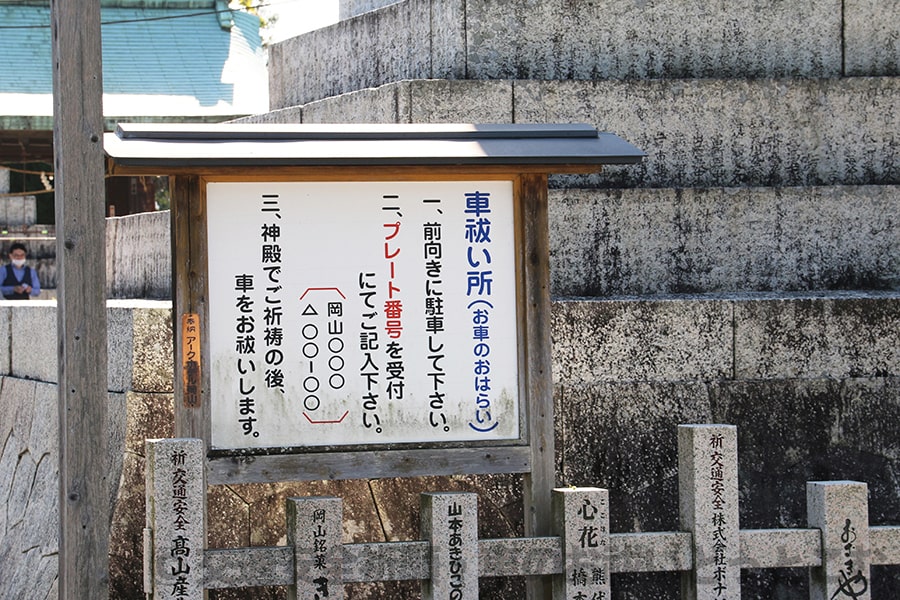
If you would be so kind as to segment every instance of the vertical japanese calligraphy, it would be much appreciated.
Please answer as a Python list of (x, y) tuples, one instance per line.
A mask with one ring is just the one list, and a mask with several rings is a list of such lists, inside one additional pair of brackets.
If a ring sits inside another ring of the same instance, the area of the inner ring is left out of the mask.
[(728, 562), (728, 546), (726, 506), (724, 464), (722, 451), (724, 436), (714, 432), (709, 438), (709, 482), (711, 495), (712, 513), (712, 522), (713, 574), (713, 585), (712, 590), (716, 597), (720, 597), (727, 591), (728, 571), (731, 566)]
[(191, 583), (188, 578), (191, 571), (191, 562), (192, 540), (183, 534), (190, 523), (188, 519), (187, 484), (187, 472), (185, 468), (186, 453), (181, 451), (171, 453), (171, 511), (174, 518), (171, 527), (176, 534), (169, 542), (171, 561), (170, 568), (173, 579), (169, 597), (182, 598), (190, 596), (191, 588)]
[(512, 181), (409, 182), (209, 183), (207, 189), (212, 445), (216, 448), (254, 448), (519, 439), (520, 433), (515, 227)]

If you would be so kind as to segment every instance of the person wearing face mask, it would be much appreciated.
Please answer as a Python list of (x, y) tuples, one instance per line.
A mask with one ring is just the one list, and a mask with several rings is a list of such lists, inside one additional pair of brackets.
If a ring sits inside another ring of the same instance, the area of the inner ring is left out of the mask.
[(3, 279), (0, 290), (5, 298), (10, 300), (21, 299), (40, 296), (40, 285), (36, 271), (25, 264), (27, 253), (26, 247), (21, 243), (16, 242), (11, 245), (9, 252), (10, 263), (6, 265), (3, 271)]

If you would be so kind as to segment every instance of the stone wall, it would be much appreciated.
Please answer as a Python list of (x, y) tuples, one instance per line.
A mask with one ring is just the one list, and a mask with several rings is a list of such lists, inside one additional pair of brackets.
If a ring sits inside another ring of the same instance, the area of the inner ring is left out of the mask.
[(897, 75), (900, 62), (900, 7), (892, 0), (806, 0), (791, 2), (772, 0), (750, 3), (697, 3), (667, 0), (602, 0), (588, 3), (559, 0), (492, 2), (485, 0), (406, 0), (274, 45), (270, 50), (270, 107), (280, 109), (396, 81), (411, 79), (609, 80), (722, 78), (726, 79)]

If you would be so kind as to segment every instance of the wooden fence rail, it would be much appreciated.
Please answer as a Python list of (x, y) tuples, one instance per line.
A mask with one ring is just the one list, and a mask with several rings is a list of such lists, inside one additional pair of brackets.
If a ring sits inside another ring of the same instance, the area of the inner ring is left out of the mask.
[[(553, 576), (553, 600), (597, 600), (611, 598), (610, 573), (668, 571), (682, 572), (684, 599), (740, 599), (740, 569), (803, 567), (810, 568), (810, 595), (813, 600), (841, 598), (871, 599), (869, 566), (900, 564), (900, 527), (868, 527), (867, 484), (852, 481), (807, 483), (808, 529), (738, 529), (736, 429), (730, 425), (679, 426), (679, 497), (681, 532), (609, 534), (608, 491), (595, 488), (564, 488), (553, 490), (553, 537), (477, 540), (477, 496), (467, 493), (423, 493), (421, 540), (387, 543), (342, 544), (342, 499), (321, 497), (288, 499), (287, 509), (288, 544), (277, 548), (203, 549), (203, 520), (189, 509), (201, 505), (204, 488), (200, 440), (154, 440), (148, 442), (148, 526), (145, 532), (145, 582), (151, 598), (201, 598), (204, 589), (256, 586), (288, 586), (290, 598), (343, 598), (342, 583), (421, 579), (423, 598), (477, 599), (479, 576)], [(188, 463), (197, 458), (199, 469)]]

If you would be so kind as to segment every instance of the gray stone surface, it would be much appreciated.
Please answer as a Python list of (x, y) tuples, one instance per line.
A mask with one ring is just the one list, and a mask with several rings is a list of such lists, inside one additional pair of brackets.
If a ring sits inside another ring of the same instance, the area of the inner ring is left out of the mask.
[(582, 301), (561, 301), (553, 304), (551, 326), (554, 345), (553, 358), (555, 382), (569, 384), (604, 381), (666, 381), (719, 379), (729, 377), (733, 370), (733, 351), (732, 308), (728, 302), (715, 300), (681, 300), (673, 298), (651, 301), (634, 299)]
[[(717, 187), (900, 184), (900, 163), (890, 158), (900, 153), (900, 142), (894, 134), (900, 127), (900, 78), (854, 78), (848, 79), (661, 80), (630, 82), (608, 81), (516, 82), (514, 100), (516, 122), (584, 122), (617, 134), (649, 154), (641, 165), (607, 170), (589, 181), (604, 187)], [(873, 103), (880, 105), (877, 112), (868, 108)]]
[(121, 217), (106, 219), (107, 259), (107, 297), (112, 298), (171, 299), (171, 259), (169, 210)]
[[(269, 49), (269, 81), (270, 107), (278, 109), (389, 82), (407, 79), (448, 78), (461, 78), (464, 73), (463, 45), (464, 33), (461, 16), (458, 0), (454, 0), (446, 7), (438, 1), (433, 8), (430, 0), (408, 0), (370, 13), (275, 44)], [(437, 17), (441, 21), (432, 26), (432, 17)], [(338, 71), (334, 65), (346, 66)]]
[(296, 122), (298, 116), (306, 123), (332, 123), (341, 122), (364, 123), (454, 123), (462, 121), (481, 123), (504, 123), (513, 121), (514, 85), (509, 81), (416, 80), (403, 82), (360, 91), (306, 104), (298, 109), (280, 111), (273, 114), (288, 120), (278, 122)]
[[(110, 300), (107, 305), (107, 341), (109, 390), (121, 392), (157, 385), (148, 380), (160, 381), (171, 377), (164, 374), (171, 360), (171, 330), (167, 322), (170, 318), (170, 303), (150, 300), (128, 301)], [(58, 378), (58, 365), (56, 347), (56, 301), (5, 302), (10, 308), (11, 321), (10, 352), (11, 359), (9, 375), (55, 383)], [(145, 362), (133, 360), (135, 350), (139, 358), (152, 359)]]
[[(790, 3), (768, 0), (751, 4), (725, 3), (714, 5), (679, 2), (619, 0), (574, 3), (564, 0), (498, 2), (449, 0), (407, 0), (274, 45), (270, 54), (270, 106), (277, 109), (405, 79), (449, 78), (454, 79), (604, 79), (794, 77), (832, 77), (841, 75), (841, 4), (836, 0), (807, 0)], [(345, 65), (340, 73), (335, 73), (334, 64)]]
[[(20, 196), (0, 197), (0, 225), (4, 228), (20, 228), (30, 226), (36, 224), (36, 197), (32, 195), (28, 196)], [(0, 190), (2, 190), (2, 181), (0, 181)]]
[[(533, 81), (489, 82), (503, 87), (486, 89), (485, 82), (403, 82), (347, 94), (300, 108), (303, 122), (447, 122), (506, 122), (529, 123), (584, 122), (619, 135), (649, 154), (640, 165), (607, 168), (600, 176), (553, 177), (553, 187), (765, 187), (843, 185), (895, 185), (900, 183), (900, 163), (892, 158), (900, 153), (900, 142), (894, 134), (900, 127), (900, 78), (863, 77), (843, 79), (719, 79), (624, 81)], [(511, 103), (504, 90), (511, 85)]]
[(348, 19), (361, 14), (398, 2), (399, 0), (339, 0), (339, 19)]
[(343, 559), (342, 544), (342, 531), (343, 503), (341, 498), (329, 497), (289, 498), (286, 509), (287, 517), (288, 545), (294, 545), (294, 569), (296, 585), (289, 588), (288, 595), (289, 600), (299, 600), (307, 598), (331, 598), (338, 600), (344, 599), (342, 564)]
[[(57, 387), (51, 384), (8, 377), (0, 377), (0, 453), (0, 504), (5, 508), (0, 513), (0, 563), (3, 567), (3, 575), (0, 579), (0, 598), (53, 598), (56, 588), (58, 554), (58, 500), (59, 492), (58, 463)], [(107, 464), (96, 466), (109, 474), (110, 490), (110, 514), (118, 490), (123, 452), (124, 412), (124, 397), (112, 393), (108, 399), (109, 438), (107, 452)]]
[[(900, 76), (900, 4), (894, 0), (844, 0), (844, 43), (845, 49), (844, 74), (848, 76), (870, 75), (875, 76)], [(873, 109), (878, 110), (880, 106), (874, 105)]]
[(794, 297), (745, 295), (715, 298), (682, 296), (654, 299), (631, 297), (603, 300), (574, 300), (555, 302), (552, 308), (552, 331), (554, 342), (554, 381), (563, 385), (610, 381), (677, 381), (686, 380), (893, 377), (900, 375), (900, 300), (896, 292), (837, 292), (828, 294), (800, 295)]
[(550, 192), (551, 292), (554, 296), (589, 296), (858, 289), (900, 289), (900, 186), (837, 186), (804, 188), (618, 189), (614, 190), (558, 189)]
[(900, 377), (900, 297), (896, 294), (848, 293), (828, 298), (787, 298), (735, 303), (734, 319), (735, 327), (734, 335), (735, 379), (762, 379), (886, 377)]

